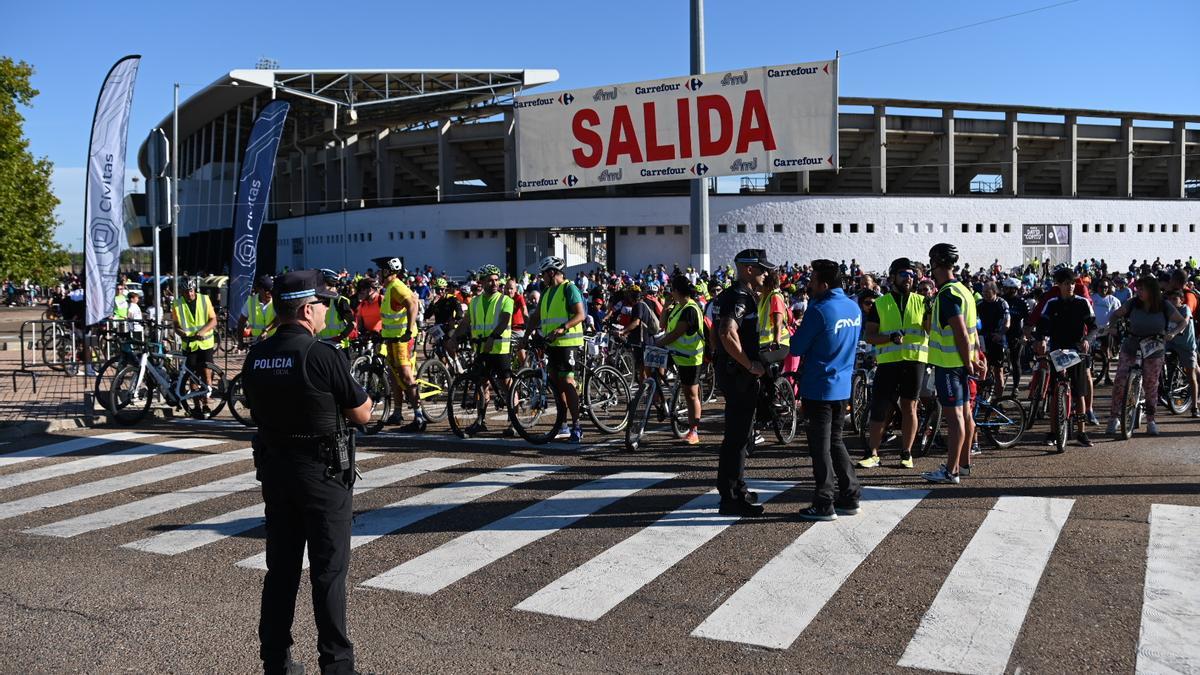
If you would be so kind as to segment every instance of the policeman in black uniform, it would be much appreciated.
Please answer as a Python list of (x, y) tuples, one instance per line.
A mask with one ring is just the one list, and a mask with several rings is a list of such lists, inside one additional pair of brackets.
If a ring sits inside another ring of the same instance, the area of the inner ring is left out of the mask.
[(745, 459), (754, 436), (753, 424), (765, 367), (759, 360), (759, 340), (757, 315), (758, 295), (768, 272), (776, 268), (762, 249), (746, 249), (735, 257), (737, 280), (716, 297), (716, 344), (715, 375), (725, 401), (725, 420), (724, 435), (720, 448), (717, 482), (721, 514), (756, 516), (763, 513), (757, 494), (748, 490), (744, 478)]
[(328, 291), (319, 270), (299, 270), (282, 275), (274, 281), (274, 305), (279, 324), (276, 334), (251, 347), (244, 365), (244, 387), (258, 430), (253, 443), (255, 462), (265, 502), (267, 575), (264, 582), (259, 629), (260, 651), (265, 673), (303, 674), (303, 665), (291, 660), (291, 629), (306, 542), (307, 546), (322, 673), (355, 673), (353, 650), (346, 628), (346, 579), (349, 559), (352, 511), (351, 489), (354, 479), (353, 432), (346, 427), (367, 422), (371, 403), (363, 389), (350, 378), (347, 360), (340, 351), (314, 338), (325, 325), (326, 312), (335, 293)]

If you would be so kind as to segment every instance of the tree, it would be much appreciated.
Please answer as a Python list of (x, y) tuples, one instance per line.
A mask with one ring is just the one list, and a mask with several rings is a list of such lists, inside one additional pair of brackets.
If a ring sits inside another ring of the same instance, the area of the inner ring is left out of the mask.
[(57, 277), (58, 270), (69, 261), (66, 254), (53, 238), (59, 223), (54, 213), (59, 201), (51, 189), (52, 163), (46, 158), (34, 158), (23, 130), (24, 119), (17, 106), (29, 107), (39, 92), (29, 84), (34, 68), (23, 61), (17, 62), (8, 57), (0, 57), (0, 234), (0, 275), (16, 279), (33, 278), (45, 284)]

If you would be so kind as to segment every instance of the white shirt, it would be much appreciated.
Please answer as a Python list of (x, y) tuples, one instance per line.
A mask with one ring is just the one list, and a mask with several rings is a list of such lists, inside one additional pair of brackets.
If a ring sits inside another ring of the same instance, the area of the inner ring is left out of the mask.
[(1097, 326), (1102, 329), (1108, 325), (1111, 314), (1119, 308), (1122, 304), (1120, 300), (1111, 294), (1107, 296), (1096, 295), (1092, 296), (1093, 305)]

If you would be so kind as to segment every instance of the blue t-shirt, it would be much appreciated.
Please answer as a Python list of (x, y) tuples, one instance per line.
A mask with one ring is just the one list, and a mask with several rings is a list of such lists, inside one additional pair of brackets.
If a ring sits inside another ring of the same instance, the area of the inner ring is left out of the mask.
[(839, 401), (849, 399), (851, 391), (851, 382), (862, 323), (862, 315), (858, 304), (847, 297), (841, 288), (835, 288), (818, 298), (812, 299), (800, 325), (791, 338), (790, 354), (805, 358), (800, 380), (800, 396), (805, 399), (825, 401)]

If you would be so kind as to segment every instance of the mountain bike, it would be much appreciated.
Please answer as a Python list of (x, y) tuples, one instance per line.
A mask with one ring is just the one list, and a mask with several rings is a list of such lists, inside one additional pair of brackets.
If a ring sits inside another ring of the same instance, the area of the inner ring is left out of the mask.
[(381, 344), (373, 335), (363, 335), (351, 341), (348, 356), (350, 360), (349, 366), (351, 377), (366, 391), (372, 403), (368, 422), (363, 426), (367, 434), (375, 434), (382, 430), (395, 405), (392, 393), (389, 367), (381, 351)]
[(625, 450), (632, 452), (638, 450), (647, 431), (652, 409), (658, 407), (658, 421), (664, 422), (671, 418), (673, 432), (677, 434), (678, 424), (676, 411), (668, 408), (668, 400), (679, 405), (678, 383), (673, 384), (676, 389), (668, 398), (668, 392), (671, 386), (667, 380), (666, 369), (670, 360), (671, 349), (647, 345), (642, 348), (642, 362), (650, 374), (644, 378), (631, 398), (629, 405), (629, 422), (625, 429)]
[(869, 425), (867, 420), (870, 404), (870, 393), (873, 387), (876, 362), (874, 350), (869, 343), (860, 341), (856, 349), (856, 364), (851, 380), (851, 394), (848, 405), (848, 419), (851, 431), (860, 434)]
[(1176, 415), (1186, 413), (1194, 403), (1190, 386), (1190, 378), (1180, 365), (1178, 354), (1173, 349), (1168, 349), (1164, 357), (1163, 370), (1160, 377), (1159, 398), (1169, 412)]
[(529, 365), (516, 373), (509, 394), (508, 408), (510, 420), (517, 433), (528, 442), (538, 445), (544, 444), (554, 439), (565, 423), (566, 411), (559, 403), (558, 387), (547, 372), (546, 341), (539, 335), (534, 335), (526, 339), (525, 348)]
[(1142, 383), (1144, 360), (1162, 353), (1165, 349), (1165, 342), (1163, 336), (1157, 335), (1141, 339), (1131, 367), (1126, 385), (1124, 402), (1118, 413), (1118, 437), (1122, 440), (1128, 440), (1132, 437), (1134, 430), (1140, 426), (1145, 406)]
[(1050, 404), (1055, 412), (1051, 431), (1054, 436), (1054, 446), (1057, 453), (1064, 452), (1073, 430), (1082, 416), (1082, 411), (1073, 411), (1073, 395), (1070, 380), (1067, 374), (1068, 369), (1084, 362), (1085, 357), (1075, 350), (1062, 349), (1049, 352), (1049, 360), (1054, 370), (1058, 375), (1054, 380), (1051, 390)]
[(766, 372), (760, 392), (760, 400), (756, 413), (755, 426), (765, 429), (770, 429), (774, 434), (779, 444), (787, 444), (794, 440), (798, 427), (799, 414), (795, 389), (792, 378), (782, 375), (782, 357), (778, 361), (765, 363)]
[[(481, 355), (477, 354), (470, 369), (454, 378), (448, 392), (448, 418), (451, 431), (460, 438), (469, 438), (483, 431), (487, 431), (488, 409), (493, 408), (504, 413), (502, 418), (507, 422), (507, 412), (508, 388), (500, 377), (489, 369)], [(471, 338), (469, 342), (472, 348), (478, 348), (485, 343), (485, 339)]]
[(986, 380), (978, 383), (976, 401), (972, 414), (976, 429), (983, 437), (985, 441), (998, 448), (1003, 449), (1009, 448), (1019, 443), (1026, 429), (1026, 415), (1024, 407), (1016, 397), (1011, 395), (993, 396), (989, 387), (995, 386), (994, 382)]
[(585, 337), (585, 365), (582, 370), (580, 412), (586, 415), (599, 431), (607, 434), (618, 433), (626, 428), (629, 418), (629, 406), (631, 395), (629, 384), (617, 369), (604, 363), (604, 351), (607, 345), (608, 337), (606, 333), (599, 333)]
[[(122, 366), (113, 377), (108, 403), (108, 410), (115, 421), (122, 424), (135, 424), (145, 418), (154, 399), (159, 396), (165, 404), (185, 411), (197, 419), (209, 419), (216, 416), (225, 405), (228, 394), (228, 384), (223, 370), (213, 362), (204, 365), (211, 371), (213, 383), (211, 387), (206, 384), (203, 376), (189, 368), (186, 362), (186, 354), (163, 351), (162, 343), (152, 341), (138, 359), (138, 363)], [(206, 399), (213, 401), (213, 407), (207, 407)]]

